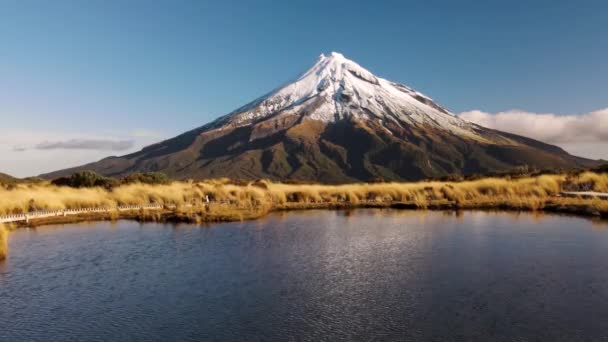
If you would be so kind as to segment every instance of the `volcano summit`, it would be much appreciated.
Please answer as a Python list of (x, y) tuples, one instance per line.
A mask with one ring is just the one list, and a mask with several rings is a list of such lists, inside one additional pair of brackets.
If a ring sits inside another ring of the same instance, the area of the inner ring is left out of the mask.
[(453, 174), (467, 174), (506, 171), (522, 165), (544, 169), (583, 167), (593, 165), (593, 161), (573, 156), (558, 147), (520, 136), (486, 128), (463, 120), (430, 98), (407, 86), (378, 77), (341, 54), (333, 52), (329, 56), (321, 55), (315, 64), (294, 81), (204, 126), (122, 157), (109, 157), (95, 163), (43, 175), (48, 178), (66, 175), (79, 170), (92, 170), (108, 176), (120, 176), (139, 171), (160, 171), (176, 179), (222, 177), (249, 179), (295, 180), (337, 183), (382, 179), (387, 180), (416, 180)]

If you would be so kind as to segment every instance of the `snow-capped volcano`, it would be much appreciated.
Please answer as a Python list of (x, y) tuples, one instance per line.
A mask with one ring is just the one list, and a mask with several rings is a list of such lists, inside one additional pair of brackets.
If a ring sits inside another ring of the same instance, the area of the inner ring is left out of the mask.
[(247, 179), (299, 180), (330, 183), (376, 180), (413, 180), (451, 175), (504, 171), (523, 166), (545, 169), (565, 169), (595, 165), (592, 161), (570, 155), (558, 147), (523, 137), (482, 127), (462, 120), (426, 96), (407, 86), (378, 77), (356, 63), (335, 52), (327, 56), (321, 55), (315, 64), (295, 80), (244, 106), (204, 126), (122, 157), (110, 157), (95, 163), (43, 175), (47, 178), (68, 175), (77, 170), (93, 170), (108, 176), (123, 176), (136, 171), (159, 171), (177, 179), (220, 177)]
[(328, 56), (321, 54), (315, 64), (294, 81), (234, 111), (220, 120), (221, 124), (228, 124), (232, 126), (242, 126), (270, 118), (292, 115), (299, 115), (309, 119), (330, 122), (346, 119), (376, 120), (383, 125), (391, 122), (397, 125), (428, 125), (464, 134), (472, 134), (472, 125), (454, 115), (425, 95), (407, 86), (378, 77), (355, 62), (346, 58), (341, 53), (333, 52)]

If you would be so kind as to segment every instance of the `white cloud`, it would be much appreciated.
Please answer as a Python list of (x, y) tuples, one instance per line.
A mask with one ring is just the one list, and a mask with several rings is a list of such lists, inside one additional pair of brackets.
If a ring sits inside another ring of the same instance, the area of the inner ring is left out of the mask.
[(482, 126), (528, 137), (545, 142), (558, 145), (573, 154), (587, 157), (608, 159), (608, 108), (585, 114), (577, 115), (560, 115), (548, 113), (535, 113), (517, 110), (495, 113), (489, 113), (477, 110), (460, 113), (459, 116), (466, 120), (476, 123)]

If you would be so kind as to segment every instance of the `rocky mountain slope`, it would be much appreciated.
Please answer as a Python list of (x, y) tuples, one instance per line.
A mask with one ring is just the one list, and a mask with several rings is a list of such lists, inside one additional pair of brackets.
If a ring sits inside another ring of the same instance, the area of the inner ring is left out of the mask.
[(321, 56), (313, 66), (294, 81), (204, 126), (122, 157), (112, 157), (93, 163), (44, 175), (47, 179), (66, 175), (78, 170), (93, 170), (108, 176), (121, 176), (137, 171), (160, 171), (178, 179), (217, 177), (248, 179), (267, 178), (275, 180), (297, 180), (335, 183), (374, 180), (413, 180), (450, 175), (504, 171), (525, 165), (542, 169), (585, 167), (596, 165), (594, 161), (570, 155), (560, 148), (527, 138), (482, 127), (461, 119), (428, 97), (407, 86), (378, 77), (339, 53)]

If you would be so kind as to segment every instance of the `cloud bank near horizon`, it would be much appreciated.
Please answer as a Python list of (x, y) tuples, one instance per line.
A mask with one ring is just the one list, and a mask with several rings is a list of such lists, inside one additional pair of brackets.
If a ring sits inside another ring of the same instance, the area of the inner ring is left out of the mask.
[(120, 155), (130, 153), (166, 138), (167, 133), (157, 132), (141, 129), (137, 129), (118, 132), (111, 132), (95, 131), (87, 132), (41, 131), (14, 129), (7, 127), (0, 127), (0, 171), (19, 177), (35, 176), (44, 173), (93, 162), (112, 155)]
[(85, 150), (108, 151), (125, 151), (131, 149), (135, 144), (135, 140), (95, 139), (68, 139), (70, 140), (56, 141), (45, 141), (34, 145), (30, 147), (24, 146), (14, 146), (13, 151), (17, 152), (31, 150), (29, 149), (44, 150), (56, 150), (60, 149), (69, 150)]
[(608, 159), (608, 108), (579, 115), (561, 115), (550, 113), (536, 113), (518, 110), (511, 110), (503, 112), (491, 113), (476, 110), (464, 112), (457, 114), (464, 119), (482, 126), (528, 137), (548, 143), (558, 145), (572, 154), (595, 159)]

